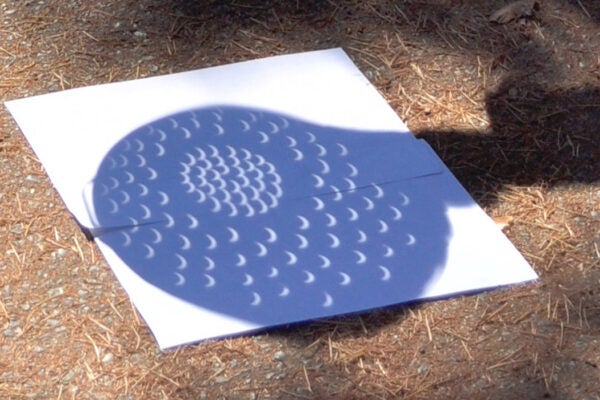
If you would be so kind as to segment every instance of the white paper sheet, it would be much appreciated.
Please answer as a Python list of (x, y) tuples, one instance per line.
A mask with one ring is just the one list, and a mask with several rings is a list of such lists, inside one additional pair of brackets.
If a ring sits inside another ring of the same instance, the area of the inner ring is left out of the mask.
[[(70, 211), (82, 225), (91, 228), (104, 256), (163, 349), (210, 338), (229, 336), (273, 326), (420, 299), (439, 297), (536, 279), (537, 275), (496, 226), (473, 201), (428, 146), (411, 135), (409, 130), (340, 48), (277, 57), (140, 80), (89, 87), (11, 101), (6, 104), (38, 156)], [(138, 172), (149, 172), (143, 177), (118, 168), (126, 166), (150, 148), (162, 157), (178, 150), (183, 158), (161, 164), (166, 170), (181, 168), (170, 178), (158, 171), (163, 186), (172, 178), (202, 197), (194, 203), (176, 196), (182, 207), (205, 207), (204, 211), (179, 211), (189, 230), (163, 240), (172, 247), (158, 245), (169, 232), (167, 189), (152, 186), (155, 172), (140, 156)], [(218, 170), (212, 183), (223, 182), (222, 198), (209, 193), (211, 208), (200, 188), (205, 174), (216, 166), (204, 163), (207, 154), (213, 161), (226, 159), (234, 164)], [(256, 181), (254, 209), (242, 196), (238, 203), (230, 199), (244, 182), (243, 174), (258, 169), (274, 180)], [(145, 194), (133, 191), (134, 174), (161, 195), (156, 210), (140, 202)], [(188, 148), (184, 141), (165, 147), (187, 122), (190, 129), (197, 123), (199, 139)], [(213, 285), (216, 276), (218, 292), (180, 291), (185, 281)], [(159, 261), (180, 260), (163, 278), (147, 270)], [(230, 216), (244, 209), (258, 212), (256, 217), (236, 220)], [(232, 167), (243, 161), (249, 161), (246, 171), (226, 177)], [(113, 172), (127, 175), (111, 196)], [(162, 129), (169, 130), (166, 142), (147, 139)], [(284, 306), (276, 302), (287, 297), (291, 287), (295, 300)], [(213, 226), (196, 232), (197, 221), (209, 221)], [(131, 250), (130, 238), (141, 239), (138, 252)], [(250, 121), (253, 141), (242, 135)], [(219, 141), (224, 125), (231, 140)], [(224, 250), (215, 251), (209, 239), (215, 239)], [(274, 230), (280, 235), (280, 241), (269, 241)], [(274, 270), (281, 273), (278, 280), (270, 280)], [(222, 213), (223, 205), (230, 205), (230, 214)], [(142, 213), (134, 219), (127, 209)], [(106, 191), (97, 189), (104, 178)], [(239, 132), (229, 133), (231, 126), (239, 127)], [(264, 142), (280, 148), (260, 147)], [(307, 159), (314, 149), (315, 161)], [(343, 227), (337, 231), (333, 219)]]

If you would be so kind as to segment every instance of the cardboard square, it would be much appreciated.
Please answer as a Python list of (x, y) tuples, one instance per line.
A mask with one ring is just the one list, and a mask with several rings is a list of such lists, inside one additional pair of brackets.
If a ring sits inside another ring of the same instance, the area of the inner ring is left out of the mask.
[(538, 277), (514, 247), (470, 197), (426, 143), (415, 138), (340, 48), (264, 59), (172, 75), (78, 89), (7, 102), (8, 107), (28, 139), (73, 215), (91, 232), (116, 275), (163, 348), (275, 326), (531, 280)]

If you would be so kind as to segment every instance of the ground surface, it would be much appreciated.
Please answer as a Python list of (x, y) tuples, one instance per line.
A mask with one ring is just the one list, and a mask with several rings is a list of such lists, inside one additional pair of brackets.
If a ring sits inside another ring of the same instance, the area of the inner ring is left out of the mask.
[(279, 54), (342, 46), (415, 133), (427, 139), (474, 197), (498, 221), (511, 221), (505, 232), (541, 276), (540, 282), (520, 287), (275, 330), (259, 335), (197, 345), (162, 354), (92, 242), (87, 241), (64, 207), (31, 149), (6, 110), (0, 108), (0, 398), (180, 399), (315, 399), (338, 398), (600, 399), (600, 55), (600, 3), (594, 0), (541, 0), (532, 16), (497, 25), (488, 18), (506, 2), (493, 0), (320, 1), (46, 0), (5, 0), (0, 3), (0, 101), (88, 85), (144, 77)]

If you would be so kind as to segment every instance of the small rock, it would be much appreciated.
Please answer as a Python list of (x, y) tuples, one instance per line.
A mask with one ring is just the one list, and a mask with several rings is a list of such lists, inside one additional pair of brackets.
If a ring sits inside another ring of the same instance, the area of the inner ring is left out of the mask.
[(281, 362), (283, 362), (284, 361), (286, 356), (284, 352), (282, 351), (277, 351), (274, 356), (274, 360)]
[(60, 325), (60, 321), (55, 319), (48, 319), (46, 322), (46, 326), (51, 327), (58, 327)]
[(112, 353), (108, 352), (103, 356), (102, 361), (104, 363), (108, 363), (113, 361), (114, 357), (114, 355)]
[(420, 374), (422, 374), (428, 371), (429, 370), (429, 366), (427, 364), (423, 364), (418, 367), (417, 372)]

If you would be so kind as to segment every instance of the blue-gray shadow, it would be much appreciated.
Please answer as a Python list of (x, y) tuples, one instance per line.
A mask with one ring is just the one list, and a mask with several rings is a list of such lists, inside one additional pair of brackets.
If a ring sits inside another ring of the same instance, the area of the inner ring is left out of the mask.
[(355, 131), (319, 125), (269, 111), (229, 106), (214, 106), (175, 114), (142, 126), (119, 141), (103, 159), (93, 184), (94, 233), (143, 279), (169, 293), (198, 306), (267, 327), (377, 308), (419, 299), (426, 284), (446, 259), (449, 231), (446, 215), (447, 205), (470, 199), (454, 179), (438, 179), (446, 169), (427, 145), (409, 133)]

